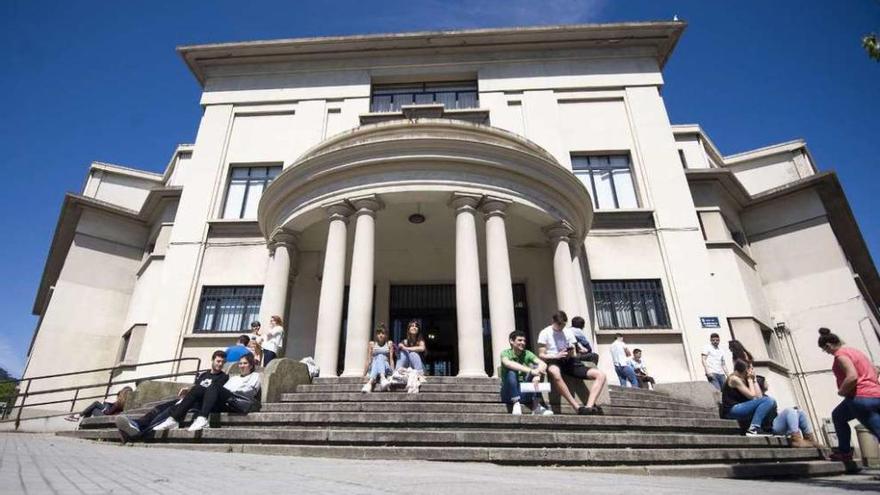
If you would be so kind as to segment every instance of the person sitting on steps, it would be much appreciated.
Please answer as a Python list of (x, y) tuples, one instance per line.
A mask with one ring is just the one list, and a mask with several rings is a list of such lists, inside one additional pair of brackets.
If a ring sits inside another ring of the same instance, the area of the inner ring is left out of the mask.
[(382, 391), (387, 390), (390, 385), (389, 377), (392, 373), (394, 356), (392, 350), (392, 344), (388, 339), (388, 333), (383, 323), (381, 323), (376, 327), (374, 339), (368, 343), (367, 358), (367, 366), (365, 373), (367, 380), (362, 389), (362, 392), (367, 393), (373, 391), (373, 387), (378, 381), (379, 385), (376, 391)]
[(633, 369), (640, 388), (652, 390), (654, 389), (655, 381), (653, 377), (649, 376), (646, 365), (642, 358), (642, 352), (639, 348), (632, 350), (632, 357), (629, 362), (630, 367)]
[(395, 369), (399, 369), (410, 368), (417, 371), (423, 371), (424, 369), (421, 354), (426, 351), (426, 347), (425, 342), (420, 333), (420, 328), (417, 320), (411, 320), (408, 324), (406, 332), (406, 337), (397, 346), (397, 361)]
[(78, 414), (72, 414), (64, 418), (66, 421), (78, 421), (84, 418), (88, 418), (94, 416), (105, 416), (116, 415), (122, 413), (125, 407), (127, 401), (133, 393), (133, 389), (127, 386), (118, 391), (115, 402), (105, 402), (95, 401)]
[(746, 432), (746, 436), (761, 436), (766, 435), (763, 431), (761, 426), (766, 416), (776, 408), (776, 402), (772, 397), (764, 396), (756, 380), (754, 370), (750, 365), (743, 361), (735, 361), (734, 366), (734, 372), (727, 378), (722, 387), (722, 416), (726, 418), (749, 422), (749, 426)]
[(597, 365), (599, 360), (599, 356), (593, 349), (585, 330), (585, 319), (579, 316), (576, 316), (571, 319), (571, 328), (577, 342), (576, 349), (577, 353), (576, 358), (581, 361), (587, 361)]
[(612, 362), (619, 380), (620, 386), (626, 387), (628, 383), (631, 388), (639, 388), (639, 383), (635, 372), (628, 362), (632, 354), (624, 342), (624, 338), (621, 333), (617, 333), (615, 341), (612, 344), (610, 350), (612, 358)]
[[(576, 349), (576, 339), (571, 329), (566, 327), (568, 319), (565, 311), (558, 311), (552, 315), (552, 324), (541, 331), (538, 337), (538, 357), (548, 364), (548, 373), (558, 393), (581, 415), (603, 414), (602, 408), (594, 404), (605, 384), (606, 380), (605, 374), (596, 368), (588, 368), (580, 361), (573, 357)], [(580, 380), (589, 379), (595, 380), (589, 391), (588, 398), (585, 405), (581, 405), (577, 399), (572, 395), (564, 380), (563, 375), (570, 376)]]
[(529, 379), (537, 387), (547, 372), (547, 364), (526, 348), (526, 336), (524, 331), (514, 331), (509, 334), (510, 348), (502, 351), (500, 356), (501, 364), (501, 396), (504, 403), (510, 405), (512, 415), (522, 415), (521, 402), (530, 402), (533, 415), (550, 415), (554, 413), (543, 405), (540, 393), (520, 393), (520, 383)]

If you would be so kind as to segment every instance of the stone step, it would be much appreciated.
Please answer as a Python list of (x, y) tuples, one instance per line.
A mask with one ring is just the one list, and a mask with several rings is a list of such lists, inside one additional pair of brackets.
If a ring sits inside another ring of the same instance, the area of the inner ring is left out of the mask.
[[(781, 437), (751, 437), (732, 435), (665, 433), (616, 433), (608, 432), (461, 430), (402, 429), (374, 428), (231, 428), (207, 428), (201, 432), (190, 432), (180, 429), (158, 434), (156, 441), (230, 443), (246, 442), (268, 444), (384, 445), (411, 446), (500, 446), (560, 448), (693, 448), (697, 449), (738, 448), (775, 448), (788, 446), (788, 441)], [(98, 440), (120, 440), (117, 431), (109, 429), (93, 429), (65, 433), (80, 438)], [(819, 455), (817, 449), (809, 449), (814, 457)]]
[[(500, 394), (500, 385), (489, 383), (479, 384), (459, 383), (433, 383), (429, 382), (421, 385), (420, 389), (420, 393), (424, 394), (431, 393), (489, 393)], [(308, 393), (333, 393), (360, 392), (364, 382), (359, 383), (341, 384), (322, 384), (298, 385), (295, 392)], [(404, 390), (404, 386), (397, 386), (396, 390)]]
[(702, 478), (721, 478), (754, 479), (764, 478), (777, 479), (844, 475), (845, 469), (843, 463), (820, 460), (803, 461), (725, 464), (691, 464), (679, 466), (673, 465), (615, 466), (607, 466), (591, 468), (569, 468), (573, 470), (581, 470), (586, 469), (590, 471), (615, 474), (632, 475), (666, 476)]
[[(473, 378), (446, 376), (426, 376), (426, 383), (445, 384), (455, 384), (457, 383), (483, 385), (493, 385), (500, 388), (500, 380), (496, 378)], [(365, 377), (316, 377), (312, 383), (316, 385), (341, 384), (358, 384), (362, 385), (365, 381)]]
[(641, 465), (652, 463), (683, 464), (687, 463), (702, 464), (715, 461), (729, 463), (766, 463), (816, 461), (817, 455), (804, 449), (779, 448), (705, 449), (616, 449), (467, 447), (343, 446), (313, 445), (281, 445), (245, 443), (234, 444), (178, 443), (146, 443), (141, 445), (168, 448), (196, 449), (220, 452), (355, 459), (369, 460), (382, 459), (403, 459), (459, 462), (489, 462), (502, 464), (597, 465)]
[(317, 401), (338, 402), (356, 401), (361, 402), (444, 402), (467, 403), (501, 403), (500, 393), (442, 393), (420, 394), (407, 394), (403, 392), (381, 392), (371, 393), (351, 392), (329, 393), (311, 393), (298, 392), (282, 394), (281, 401), (286, 402), (313, 402)]
[[(409, 402), (290, 402), (288, 403), (273, 403), (263, 405), (261, 412), (372, 412), (381, 413), (424, 412), (439, 413), (448, 412), (469, 413), (495, 413), (504, 414), (508, 413), (507, 407), (501, 403), (465, 403)], [(710, 418), (718, 417), (701, 411), (674, 411), (659, 409), (652, 409), (609, 406), (603, 406), (605, 415), (616, 416), (667, 417)], [(574, 410), (569, 407), (563, 407), (560, 414), (575, 414)], [(526, 405), (523, 409), (525, 414), (529, 414), (531, 408)]]

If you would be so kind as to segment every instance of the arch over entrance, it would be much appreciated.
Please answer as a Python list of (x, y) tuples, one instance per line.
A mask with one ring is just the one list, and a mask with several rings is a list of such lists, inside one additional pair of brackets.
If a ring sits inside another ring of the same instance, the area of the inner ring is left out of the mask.
[[(583, 184), (543, 148), (517, 135), (493, 127), (445, 119), (415, 119), (366, 125), (325, 140), (287, 167), (264, 192), (259, 207), (259, 226), (271, 245), (282, 238), (285, 247), (306, 230), (322, 221), (328, 225), (317, 323), (315, 356), (323, 370), (336, 370), (346, 277), (348, 222), (354, 221), (343, 376), (360, 376), (364, 370), (367, 344), (372, 327), (377, 211), (408, 203), (443, 205), (454, 220), (454, 272), (459, 376), (484, 376), (477, 219), (485, 219), (486, 278), (492, 331), (491, 346), (494, 359), (507, 344), (506, 334), (515, 327), (511, 275), (508, 248), (508, 221), (514, 217), (533, 226), (534, 234), (551, 245), (558, 307), (576, 314), (587, 314), (583, 283), (578, 283), (579, 260), (571, 254), (590, 229), (593, 214), (590, 196)], [(279, 266), (289, 270), (291, 249)], [(283, 289), (265, 286), (264, 293)], [(270, 280), (283, 279), (275, 274)]]

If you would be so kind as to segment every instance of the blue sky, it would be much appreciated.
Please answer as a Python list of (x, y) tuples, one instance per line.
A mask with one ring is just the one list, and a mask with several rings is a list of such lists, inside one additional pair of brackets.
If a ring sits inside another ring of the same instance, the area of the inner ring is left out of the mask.
[(0, 310), (7, 322), (0, 332), (0, 366), (20, 373), (36, 321), (31, 309), (65, 191), (80, 191), (90, 161), (99, 160), (161, 172), (177, 143), (193, 142), (200, 114), (199, 87), (174, 50), (176, 45), (309, 36), (566, 23), (671, 20), (674, 14), (690, 24), (666, 68), (663, 93), (672, 123), (700, 123), (725, 155), (797, 138), (805, 138), (821, 170), (837, 170), (875, 261), (880, 253), (880, 221), (878, 217), (878, 133), (880, 65), (868, 59), (859, 45), (862, 34), (880, 30), (880, 2), (871, 0), (821, 1), (621, 1), (583, 0), (547, 1), (501, 0), (363, 1), (65, 2), (6, 0), (0, 3), (0, 92), (4, 114), (0, 120), (0, 145), (6, 193), (1, 196), (0, 232), (7, 232), (0, 260)]

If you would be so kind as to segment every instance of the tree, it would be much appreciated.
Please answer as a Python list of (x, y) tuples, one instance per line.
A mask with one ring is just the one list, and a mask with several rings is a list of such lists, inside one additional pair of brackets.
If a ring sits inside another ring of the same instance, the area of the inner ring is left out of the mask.
[(866, 51), (869, 57), (877, 61), (880, 61), (880, 40), (875, 33), (870, 33), (872, 34), (867, 35), (862, 38), (862, 45)]
[(18, 380), (9, 374), (4, 368), (0, 367), (0, 403), (5, 403), (5, 407), (0, 408), (0, 417), (5, 417), (6, 410), (14, 404), (16, 399)]

